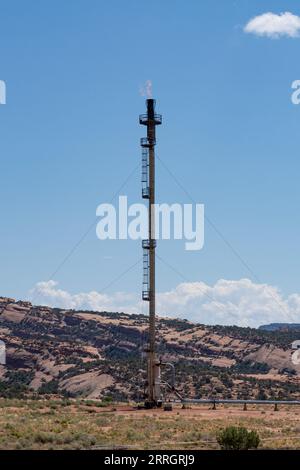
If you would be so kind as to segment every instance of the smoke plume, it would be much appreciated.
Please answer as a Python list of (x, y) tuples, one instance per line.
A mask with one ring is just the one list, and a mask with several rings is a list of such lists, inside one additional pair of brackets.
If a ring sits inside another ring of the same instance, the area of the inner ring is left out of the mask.
[(152, 98), (152, 84), (151, 80), (146, 80), (145, 84), (144, 85), (140, 87), (140, 92), (141, 96), (148, 98)]

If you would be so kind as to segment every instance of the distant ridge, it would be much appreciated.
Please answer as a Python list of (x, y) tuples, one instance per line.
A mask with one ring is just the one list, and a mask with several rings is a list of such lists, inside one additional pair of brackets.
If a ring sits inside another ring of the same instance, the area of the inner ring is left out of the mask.
[(269, 323), (271, 324), (263, 325), (259, 326), (259, 330), (269, 331), (288, 330), (295, 330), (299, 329), (300, 331), (300, 323)]

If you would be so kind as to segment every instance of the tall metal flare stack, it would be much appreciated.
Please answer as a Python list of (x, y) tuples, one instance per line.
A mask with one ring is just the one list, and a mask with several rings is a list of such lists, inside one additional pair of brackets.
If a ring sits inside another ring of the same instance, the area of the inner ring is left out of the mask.
[(142, 296), (143, 300), (149, 302), (149, 346), (147, 350), (147, 394), (145, 406), (150, 407), (160, 406), (162, 402), (162, 397), (160, 371), (160, 362), (156, 355), (155, 340), (155, 250), (156, 246), (155, 231), (155, 214), (154, 210), (155, 198), (155, 156), (156, 134), (156, 126), (162, 124), (162, 116), (155, 113), (155, 99), (146, 99), (147, 113), (140, 115), (139, 120), (140, 124), (147, 127), (147, 137), (141, 138), (142, 156), (142, 197), (149, 200), (148, 239), (142, 241), (143, 253), (143, 289)]

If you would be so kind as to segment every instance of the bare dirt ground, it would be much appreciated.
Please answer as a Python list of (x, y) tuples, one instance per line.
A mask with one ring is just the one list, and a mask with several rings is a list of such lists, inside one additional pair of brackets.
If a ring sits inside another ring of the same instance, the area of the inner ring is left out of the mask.
[(30, 401), (1, 399), (0, 404), (0, 449), (96, 449), (102, 448), (115, 449), (119, 448), (138, 449), (219, 449), (215, 433), (229, 425), (243, 426), (250, 430), (256, 430), (261, 438), (260, 448), (277, 449), (300, 449), (300, 407), (296, 406), (285, 407), (281, 405), (278, 412), (270, 405), (248, 407), (247, 412), (240, 406), (219, 406), (213, 411), (209, 405), (194, 406), (185, 410), (177, 404), (172, 411), (135, 409), (135, 406), (110, 404), (106, 406), (101, 402), (92, 400), (46, 400)]

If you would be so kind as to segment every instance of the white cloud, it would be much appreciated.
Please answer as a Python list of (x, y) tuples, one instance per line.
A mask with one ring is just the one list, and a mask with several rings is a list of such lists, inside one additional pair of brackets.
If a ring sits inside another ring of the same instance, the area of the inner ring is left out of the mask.
[(211, 324), (231, 324), (256, 327), (261, 324), (275, 322), (289, 322), (300, 321), (300, 295), (294, 294), (284, 299), (277, 288), (269, 285), (254, 283), (248, 279), (234, 280), (226, 280), (220, 279), (212, 287), (200, 282), (179, 284), (173, 291), (158, 295), (158, 311), (175, 316), (182, 316), (196, 322)]
[[(256, 327), (262, 324), (274, 322), (300, 322), (300, 294), (296, 293), (286, 297), (281, 294), (277, 287), (255, 283), (248, 279), (232, 280), (226, 280), (220, 279), (212, 286), (199, 282), (182, 283), (170, 291), (162, 292), (157, 294), (157, 314), (163, 316), (185, 318), (198, 323), (247, 326)], [(145, 302), (141, 302), (139, 294), (119, 292), (109, 295), (93, 291), (86, 293), (72, 294), (58, 288), (56, 281), (38, 282), (30, 294), (30, 298), (39, 304), (77, 310), (116, 311), (130, 313), (146, 313)]]
[(289, 12), (279, 13), (281, 14), (276, 14), (269, 12), (255, 17), (250, 20), (244, 28), (245, 33), (251, 33), (255, 34), (259, 36), (266, 36), (272, 38), (278, 38), (281, 36), (295, 37), (299, 36), (300, 30), (300, 17)]
[(108, 295), (93, 291), (85, 293), (72, 294), (67, 291), (59, 289), (56, 281), (51, 280), (38, 282), (29, 294), (29, 298), (38, 304), (68, 309), (82, 310), (107, 311), (121, 311), (133, 313), (140, 313), (135, 306), (138, 300), (138, 296), (136, 295), (122, 292), (117, 292), (112, 295)]

